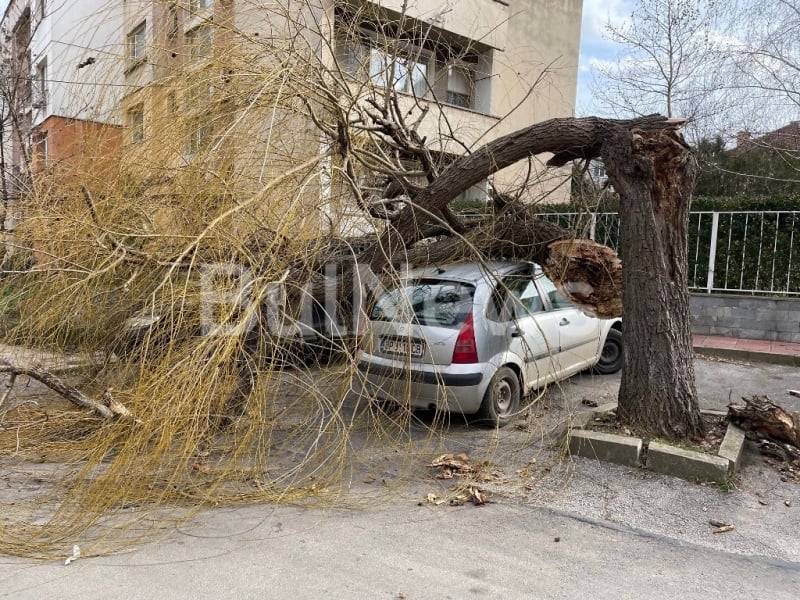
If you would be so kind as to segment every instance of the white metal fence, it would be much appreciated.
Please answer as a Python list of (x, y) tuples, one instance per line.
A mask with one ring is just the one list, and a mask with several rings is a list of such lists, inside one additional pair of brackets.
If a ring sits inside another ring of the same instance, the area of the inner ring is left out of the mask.
[[(694, 291), (744, 294), (800, 296), (800, 211), (748, 211), (732, 212), (698, 211), (690, 213), (688, 271), (690, 289)], [(619, 237), (619, 215), (615, 213), (540, 213), (541, 217), (554, 221), (582, 237), (586, 237), (617, 249)]]

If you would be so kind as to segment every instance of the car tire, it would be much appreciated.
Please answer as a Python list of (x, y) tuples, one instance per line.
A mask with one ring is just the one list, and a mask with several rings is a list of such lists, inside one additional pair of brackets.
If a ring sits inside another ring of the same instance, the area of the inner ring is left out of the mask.
[(502, 427), (510, 423), (514, 416), (518, 412), (521, 398), (521, 390), (519, 378), (513, 370), (507, 367), (501, 367), (495, 374), (485, 393), (481, 406), (477, 414), (477, 420), (486, 426)]
[(612, 374), (618, 372), (622, 367), (623, 358), (622, 349), (622, 332), (616, 329), (609, 329), (598, 363), (594, 366), (594, 371), (599, 374)]

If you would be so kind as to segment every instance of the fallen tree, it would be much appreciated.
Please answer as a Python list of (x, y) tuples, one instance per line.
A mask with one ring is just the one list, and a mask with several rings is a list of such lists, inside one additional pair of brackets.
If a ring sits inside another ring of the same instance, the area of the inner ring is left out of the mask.
[[(431, 175), (429, 184), (421, 189), (408, 191), (405, 206), (390, 217), (387, 225), (376, 241), (357, 258), (377, 272), (400, 263), (418, 264), (452, 256), (459, 258), (479, 252), (490, 258), (508, 258), (537, 261), (548, 276), (575, 302), (589, 313), (604, 317), (621, 316), (622, 266), (612, 251), (585, 239), (578, 243), (563, 243), (574, 240), (573, 233), (536, 218), (533, 212), (512, 204), (496, 216), (470, 228), (453, 215), (444, 216), (448, 203), (462, 192), (496, 172), (521, 160), (541, 154), (554, 154), (546, 163), (551, 167), (559, 167), (577, 159), (588, 160), (599, 158), (604, 147), (611, 147), (611, 139), (679, 128), (684, 120), (651, 115), (635, 119), (618, 120), (593, 117), (551, 119), (498, 138), (476, 150), (455, 160), (437, 176)], [(370, 115), (386, 142), (413, 156), (425, 153), (423, 142), (414, 130), (404, 127), (404, 121), (391, 122), (386, 113)], [(436, 242), (417, 251), (409, 250), (426, 237), (425, 232), (432, 227), (440, 234), (458, 239)], [(346, 145), (351, 138), (338, 135), (334, 144), (344, 156), (355, 153)], [(397, 187), (404, 174), (398, 173), (387, 188)], [(331, 134), (343, 128), (326, 127)]]
[[(546, 273), (569, 298), (588, 313), (607, 318), (623, 315), (623, 297), (625, 322), (624, 365), (618, 415), (623, 423), (648, 433), (681, 440), (699, 435), (704, 431), (695, 388), (686, 265), (689, 204), (698, 171), (697, 161), (678, 131), (683, 120), (653, 115), (637, 119), (619, 120), (593, 118), (550, 120), (501, 137), (454, 161), (440, 173), (428, 172), (429, 185), (408, 191), (405, 206), (387, 217), (388, 223), (377, 239), (354, 259), (378, 271), (402, 264), (434, 264), (476, 256), (537, 261)], [(447, 214), (447, 203), (470, 186), (513, 162), (542, 153), (552, 153), (547, 166), (558, 167), (572, 160), (602, 158), (621, 201), (621, 242), (624, 265), (610, 249), (588, 240), (574, 241), (573, 234), (539, 219), (525, 207), (512, 202), (492, 218), (470, 227), (452, 221), (457, 217)], [(394, 123), (387, 122), (387, 112), (369, 115), (388, 145), (425, 158), (424, 142), (397, 117)], [(434, 227), (442, 238), (419, 245), (428, 229)], [(336, 144), (346, 156), (356, 151), (347, 149), (347, 138), (339, 137)], [(403, 182), (400, 172), (392, 183)]]

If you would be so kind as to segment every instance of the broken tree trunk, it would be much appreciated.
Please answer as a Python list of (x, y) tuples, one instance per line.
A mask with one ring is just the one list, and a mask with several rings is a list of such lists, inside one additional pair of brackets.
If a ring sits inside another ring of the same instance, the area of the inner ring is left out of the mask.
[(789, 413), (779, 406), (773, 403), (765, 396), (754, 395), (750, 399), (742, 398), (746, 405), (728, 405), (728, 412), (730, 421), (745, 430), (751, 432), (759, 438), (766, 438), (774, 442), (792, 445), (798, 451), (796, 456), (800, 457), (800, 412)]
[(767, 457), (767, 462), (787, 477), (797, 481), (800, 480), (800, 412), (789, 413), (779, 406), (773, 403), (765, 396), (754, 396), (749, 399), (743, 398), (745, 405), (728, 405), (728, 418), (734, 424), (740, 427), (757, 440), (760, 452)]
[(617, 414), (621, 422), (643, 432), (674, 439), (686, 439), (702, 434), (703, 428), (695, 384), (687, 276), (688, 228), (690, 198), (699, 169), (695, 158), (678, 132), (665, 130), (655, 132), (635, 131), (620, 128), (607, 140), (601, 152), (610, 181), (620, 196), (620, 246), (623, 264), (623, 366)]

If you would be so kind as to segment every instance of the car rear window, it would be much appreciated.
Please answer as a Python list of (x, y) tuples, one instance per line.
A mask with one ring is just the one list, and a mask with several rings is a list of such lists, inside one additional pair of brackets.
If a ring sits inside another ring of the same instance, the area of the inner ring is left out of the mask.
[(475, 289), (473, 285), (459, 282), (435, 279), (421, 279), (406, 281), (388, 289), (377, 301), (370, 318), (375, 321), (406, 323), (415, 322), (422, 325), (432, 325), (458, 329), (472, 310)]

